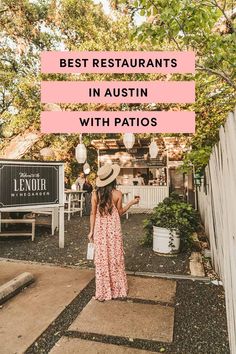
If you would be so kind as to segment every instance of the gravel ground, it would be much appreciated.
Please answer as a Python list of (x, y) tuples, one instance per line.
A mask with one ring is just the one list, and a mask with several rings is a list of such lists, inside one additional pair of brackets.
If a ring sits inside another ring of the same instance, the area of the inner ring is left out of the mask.
[(25, 353), (28, 354), (48, 353), (61, 336), (67, 336), (120, 345), (160, 352), (175, 354), (225, 354), (230, 353), (228, 345), (226, 323), (224, 293), (223, 288), (206, 282), (182, 280), (178, 280), (175, 307), (174, 339), (171, 344), (153, 341), (149, 341), (134, 339), (130, 342), (128, 338), (112, 336), (105, 336), (92, 333), (82, 333), (75, 331), (67, 331), (70, 325), (90, 299), (94, 292), (94, 281), (91, 282), (72, 302), (48, 328), (43, 334)]
[[(37, 226), (36, 231), (36, 238), (33, 243), (30, 238), (22, 237), (18, 237), (0, 238), (0, 257), (41, 262), (45, 262), (63, 265), (75, 265), (93, 267), (93, 262), (86, 260), (87, 242), (87, 236), (89, 229), (89, 217), (73, 216), (69, 222), (66, 219), (65, 228), (65, 249), (59, 249), (58, 244), (58, 235), (50, 236), (50, 228)], [(135, 271), (180, 274), (189, 274), (188, 263), (189, 253), (182, 253), (176, 256), (167, 257), (159, 256), (153, 252), (151, 247), (140, 246), (140, 241), (144, 235), (142, 221), (147, 217), (143, 214), (135, 214), (130, 216), (128, 220), (122, 217), (122, 225), (124, 244), (126, 265), (126, 269), (130, 271)], [(16, 227), (12, 225), (11, 228)]]
[[(94, 294), (94, 279), (64, 310), (32, 346), (27, 350), (26, 354), (48, 353), (58, 340), (63, 336), (69, 336), (145, 349), (151, 351), (175, 354), (225, 354), (230, 353), (228, 345), (224, 293), (222, 286), (218, 286), (206, 282), (183, 280), (177, 280), (177, 288), (175, 306), (174, 341), (170, 344), (135, 339), (131, 342), (127, 338), (110, 336), (104, 336), (91, 333), (82, 333), (68, 330), (70, 325), (89, 301)], [(0, 257), (51, 263), (62, 265), (76, 265), (88, 267), (93, 267), (93, 263), (86, 260), (87, 238), (89, 226), (89, 217), (80, 218), (75, 215), (70, 222), (66, 221), (65, 244), (65, 249), (58, 249), (58, 235), (51, 236), (49, 228), (37, 226), (36, 239), (34, 243), (28, 238), (21, 237), (15, 238), (0, 238)], [(168, 257), (158, 256), (153, 252), (151, 247), (144, 247), (139, 244), (144, 235), (142, 225), (145, 215), (131, 215), (128, 221), (122, 217), (122, 226), (124, 241), (126, 264), (126, 269), (131, 271), (154, 272), (174, 274), (188, 274), (188, 253), (182, 253), (176, 256)], [(168, 306), (172, 304), (162, 304)]]

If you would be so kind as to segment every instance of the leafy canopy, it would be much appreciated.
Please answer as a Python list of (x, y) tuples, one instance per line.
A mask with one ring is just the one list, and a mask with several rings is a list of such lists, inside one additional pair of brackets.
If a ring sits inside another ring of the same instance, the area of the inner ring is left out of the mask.
[[(134, 20), (132, 38), (138, 38), (139, 42), (153, 50), (194, 50), (196, 54), (196, 103), (186, 108), (196, 110), (196, 132), (193, 136), (191, 142), (193, 151), (186, 157), (186, 169), (193, 163), (200, 169), (206, 165), (211, 152), (211, 148), (218, 140), (219, 127), (224, 123), (229, 111), (234, 109), (235, 104), (236, 76), (236, 32), (235, 28), (236, 10), (236, 3), (232, 0), (157, 0), (137, 0), (132, 1), (120, 0), (111, 2), (120, 12), (129, 12)], [(143, 24), (135, 25), (136, 14), (143, 16)], [(181, 77), (186, 80), (186, 75)]]

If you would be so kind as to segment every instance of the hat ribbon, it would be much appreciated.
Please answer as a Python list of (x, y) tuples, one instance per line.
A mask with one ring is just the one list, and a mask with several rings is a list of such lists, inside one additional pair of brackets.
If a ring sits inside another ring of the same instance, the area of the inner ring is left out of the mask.
[(100, 178), (101, 181), (103, 181), (107, 179), (112, 176), (113, 172), (114, 172), (113, 169), (112, 170), (109, 175), (104, 178)]

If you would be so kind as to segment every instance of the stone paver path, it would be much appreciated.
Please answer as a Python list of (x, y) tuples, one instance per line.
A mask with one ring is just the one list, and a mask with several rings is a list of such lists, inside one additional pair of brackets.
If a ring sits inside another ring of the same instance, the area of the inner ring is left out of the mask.
[(116, 336), (127, 337), (167, 342), (171, 342), (173, 336), (174, 314), (174, 308), (170, 307), (162, 306), (158, 304), (151, 304), (135, 303), (123, 301), (108, 301), (99, 303), (97, 300), (91, 300), (74, 322), (69, 329), (70, 330)]
[[(93, 333), (104, 335), (109, 335), (130, 338), (136, 338), (146, 340), (151, 340), (167, 342), (172, 342), (173, 337), (174, 317), (174, 306), (165, 306), (166, 303), (173, 304), (176, 290), (176, 282), (171, 280), (162, 279), (128, 276), (129, 292), (128, 297), (134, 299), (125, 301), (113, 301), (99, 302), (95, 300), (91, 300), (68, 329), (74, 331)], [(142, 300), (142, 303), (135, 301), (135, 299)], [(157, 304), (152, 302), (157, 300)]]
[(173, 303), (174, 301), (176, 290), (176, 281), (172, 280), (157, 278), (147, 278), (135, 276), (129, 276), (128, 278), (129, 292), (128, 297), (133, 298), (146, 300), (150, 300), (162, 302)]
[(122, 346), (118, 345), (106, 344), (99, 342), (83, 340), (76, 338), (71, 338), (63, 337), (54, 347), (49, 354), (153, 354), (154, 352)]
[[(49, 354), (147, 354), (152, 352), (140, 349), (136, 349), (128, 346), (129, 341), (135, 340), (163, 342), (167, 344), (173, 342), (174, 314), (174, 304), (176, 289), (176, 282), (172, 280), (132, 276), (128, 276), (129, 290), (128, 299), (124, 300), (101, 302), (91, 299), (83, 309), (74, 310), (74, 320), (70, 326), (63, 329), (62, 336), (57, 342), (52, 342), (53, 347)], [(94, 277), (94, 270), (67, 268), (16, 261), (11, 263), (0, 259), (0, 285), (23, 272), (31, 272), (35, 277), (37, 281), (3, 305), (0, 311), (0, 354), (19, 353), (24, 353), (48, 327), (86, 286)], [(120, 342), (108, 343), (110, 338), (123, 338), (122, 345), (116, 345)], [(99, 341), (92, 336), (100, 336)]]
[(4, 304), (0, 311), (0, 354), (23, 353), (57, 317), (64, 309), (81, 291), (90, 281), (94, 276), (94, 271), (74, 269), (18, 262), (14, 262), (0, 261), (0, 284), (8, 281), (23, 272), (30, 272), (35, 276), (36, 281), (26, 289)]

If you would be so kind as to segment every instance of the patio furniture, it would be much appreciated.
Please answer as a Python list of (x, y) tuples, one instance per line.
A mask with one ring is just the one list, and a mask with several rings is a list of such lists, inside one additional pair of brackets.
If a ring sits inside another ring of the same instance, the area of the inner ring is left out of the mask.
[(68, 214), (68, 220), (70, 220), (70, 216), (77, 212), (80, 212), (80, 216), (81, 218), (83, 214), (83, 210), (84, 194), (87, 192), (85, 191), (81, 191), (67, 190), (63, 193), (65, 193), (65, 204), (67, 207), (67, 209), (65, 209), (64, 213)]
[[(34, 214), (43, 215), (47, 215), (51, 216), (51, 234), (53, 235), (55, 234), (55, 230), (58, 229), (59, 216), (59, 212), (58, 208), (47, 208), (43, 209), (39, 209), (33, 210), (30, 211)], [(37, 220), (36, 219), (36, 224), (38, 224)]]
[[(0, 222), (0, 236), (31, 236), (32, 240), (33, 241), (34, 241), (35, 235), (35, 219), (1, 219)], [(14, 232), (1, 232), (1, 224), (31, 224), (32, 227), (31, 232)]]

